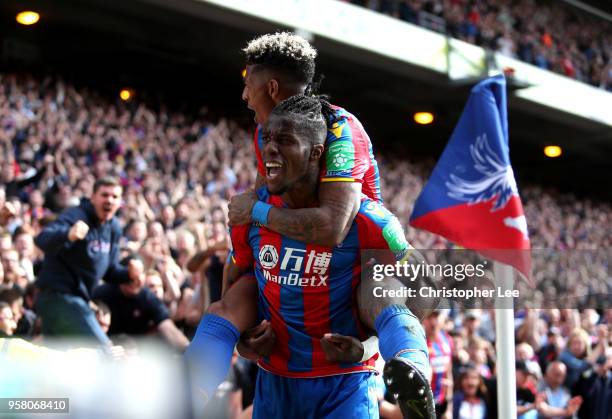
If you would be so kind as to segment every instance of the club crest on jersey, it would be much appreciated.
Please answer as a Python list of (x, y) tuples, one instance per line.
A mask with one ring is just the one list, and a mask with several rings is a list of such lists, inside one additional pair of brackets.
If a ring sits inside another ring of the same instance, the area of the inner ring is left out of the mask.
[(326, 163), (328, 172), (339, 173), (352, 170), (355, 158), (354, 157), (355, 150), (353, 144), (349, 142), (335, 142), (330, 145), (326, 153)]
[(273, 269), (277, 265), (279, 258), (278, 253), (276, 249), (273, 245), (263, 245), (259, 253), (259, 261), (262, 267), (266, 269)]

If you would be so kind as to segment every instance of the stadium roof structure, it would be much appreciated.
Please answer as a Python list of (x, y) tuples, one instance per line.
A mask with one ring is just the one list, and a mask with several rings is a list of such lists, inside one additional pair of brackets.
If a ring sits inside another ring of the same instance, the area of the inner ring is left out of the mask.
[[(324, 19), (329, 25), (358, 13), (365, 22), (383, 22), (382, 39), (393, 30), (426, 38), (394, 39), (390, 47), (409, 48), (417, 39), (440, 43), (440, 35), (348, 4), (331, 0), (285, 1), (285, 6), (268, 15), (265, 8), (255, 13), (246, 3), (272, 6), (280, 0), (249, 2), (242, 0), (125, 0), (117, 3), (100, 0), (31, 0), (27, 6), (41, 12), (41, 22), (25, 30), (14, 22), (14, 16), (24, 3), (16, 1), (0, 2), (0, 60), (4, 69), (57, 74), (92, 85), (102, 91), (116, 92), (119, 87), (129, 86), (152, 97), (159, 96), (219, 107), (249, 119), (250, 115), (240, 100), (242, 60), (239, 51), (247, 41), (258, 34), (279, 29), (297, 29), (291, 18), (294, 8), (305, 3), (328, 1), (343, 12)], [(464, 74), (454, 78), (449, 71), (439, 71), (393, 55), (391, 49), (383, 53), (326, 33), (321, 34), (312, 25), (297, 28), (312, 39), (319, 52), (318, 73), (326, 75), (321, 90), (332, 95), (333, 100), (357, 114), (367, 127), (377, 148), (391, 150), (414, 159), (438, 158), (460, 114), (471, 87), (488, 69), (479, 47), (452, 41), (452, 45), (461, 45), (456, 51), (468, 57), (463, 62)], [(612, 194), (596, 186), (609, 175), (609, 161), (612, 156), (612, 127), (601, 119), (565, 111), (519, 96), (531, 82), (518, 78), (509, 97), (509, 112), (512, 158), (519, 180), (555, 185), (578, 192)], [(437, 117), (434, 124), (423, 126), (412, 123), (412, 113), (422, 110), (433, 111)], [(552, 143), (564, 147), (563, 157), (555, 160), (545, 159), (543, 147)], [(443, 66), (462, 57), (440, 54), (429, 66)], [(568, 79), (599, 98), (612, 95)], [(570, 93), (559, 96), (561, 102), (573, 104), (581, 98)], [(432, 44), (426, 44), (418, 50), (425, 55)], [(565, 78), (546, 71), (548, 79)], [(528, 64), (511, 62), (514, 67)], [(509, 64), (502, 58), (501, 67)]]

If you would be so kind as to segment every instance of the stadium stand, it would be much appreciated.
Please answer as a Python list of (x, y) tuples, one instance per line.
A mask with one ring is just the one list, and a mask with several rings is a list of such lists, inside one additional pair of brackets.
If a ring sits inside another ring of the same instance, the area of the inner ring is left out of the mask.
[(607, 90), (612, 90), (612, 35), (609, 22), (571, 7), (561, 2), (526, 0), (503, 1), (435, 0), (351, 0), (350, 3), (365, 7), (426, 28), (514, 57), (534, 65)]

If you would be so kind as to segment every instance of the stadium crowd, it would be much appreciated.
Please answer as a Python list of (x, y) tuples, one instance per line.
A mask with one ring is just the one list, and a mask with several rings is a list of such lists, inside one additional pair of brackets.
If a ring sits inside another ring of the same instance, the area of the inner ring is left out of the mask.
[[(190, 338), (207, 305), (220, 298), (223, 266), (228, 246), (226, 219), (228, 198), (253, 186), (256, 172), (252, 149), (252, 132), (231, 120), (210, 118), (205, 108), (191, 116), (161, 107), (156, 111), (140, 102), (113, 102), (85, 89), (77, 89), (64, 81), (0, 74), (0, 153), (3, 163), (0, 185), (0, 206), (12, 208), (0, 229), (0, 337), (13, 336), (44, 343), (36, 306), (37, 291), (36, 280), (44, 256), (33, 240), (63, 210), (78, 205), (81, 198), (91, 197), (95, 180), (112, 173), (123, 185), (123, 206), (118, 215), (123, 232), (120, 242), (121, 258), (138, 258), (145, 278), (130, 294), (95, 292), (91, 303), (98, 321), (114, 343), (129, 351), (138, 348), (134, 337), (157, 334), (157, 326), (168, 319)], [(608, 418), (612, 413), (612, 310), (600, 303), (610, 303), (609, 252), (612, 229), (610, 205), (528, 187), (522, 193), (533, 247), (544, 250), (534, 255), (535, 278), (549, 298), (573, 297), (572, 306), (519, 310), (516, 315), (517, 390), (520, 418), (555, 417)], [(440, 410), (446, 405), (446, 418), (490, 418), (496, 415), (495, 387), (494, 310), (437, 310), (424, 321), (434, 375), (432, 385)], [(385, 203), (405, 223), (432, 166), (385, 158), (383, 153), (379, 159)], [(253, 397), (255, 366), (235, 356), (233, 370), (214, 400), (228, 417), (238, 417)], [(408, 240), (419, 249), (447, 248), (451, 245), (439, 237), (406, 227)], [(385, 399), (383, 387), (379, 396), (382, 417), (398, 417), (399, 410)], [(122, 310), (116, 303), (128, 299), (134, 310)]]
[(612, 91), (612, 33), (608, 22), (559, 2), (535, 0), (516, 0), (510, 1), (490, 0), (349, 0), (354, 4), (362, 6), (457, 38), (532, 64), (543, 69), (553, 71), (571, 78)]

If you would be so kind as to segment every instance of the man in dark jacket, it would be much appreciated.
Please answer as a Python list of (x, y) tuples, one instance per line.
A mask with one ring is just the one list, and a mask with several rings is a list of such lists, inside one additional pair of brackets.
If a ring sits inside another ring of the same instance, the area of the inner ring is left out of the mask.
[(122, 188), (116, 179), (106, 177), (95, 181), (93, 194), (90, 200), (83, 199), (78, 207), (73, 207), (61, 213), (57, 220), (47, 226), (35, 239), (36, 245), (44, 251), (45, 256), (37, 284), (41, 290), (36, 303), (36, 309), (42, 320), (42, 333), (47, 336), (57, 335), (93, 338), (103, 345), (110, 345), (110, 341), (99, 325), (88, 303), (93, 289), (98, 283), (100, 278), (112, 283), (126, 283), (137, 279), (138, 272), (130, 265), (126, 268), (119, 264), (121, 228), (115, 214), (121, 204)]
[(612, 347), (607, 347), (603, 355), (598, 358), (593, 368), (583, 372), (572, 390), (572, 395), (582, 397), (583, 402), (576, 416), (580, 419), (608, 419), (612, 418)]
[(110, 309), (111, 315), (111, 321), (108, 333), (111, 337), (118, 334), (139, 335), (145, 335), (151, 333), (156, 333), (172, 346), (182, 352), (188, 346), (189, 341), (170, 319), (169, 313), (164, 303), (155, 296), (152, 291), (145, 287), (145, 270), (141, 259), (136, 256), (129, 256), (123, 260), (121, 264), (136, 266), (139, 272), (139, 280), (124, 284), (103, 284), (94, 289), (93, 296), (95, 300), (104, 302)]

